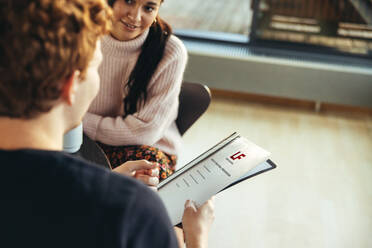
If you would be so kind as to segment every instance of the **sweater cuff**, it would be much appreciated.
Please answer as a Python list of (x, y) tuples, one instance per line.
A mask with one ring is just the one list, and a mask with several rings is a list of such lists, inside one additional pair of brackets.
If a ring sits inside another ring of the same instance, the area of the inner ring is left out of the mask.
[(103, 118), (100, 116), (87, 112), (83, 119), (83, 128), (84, 132), (90, 139), (95, 140), (96, 140), (98, 128), (100, 121)]

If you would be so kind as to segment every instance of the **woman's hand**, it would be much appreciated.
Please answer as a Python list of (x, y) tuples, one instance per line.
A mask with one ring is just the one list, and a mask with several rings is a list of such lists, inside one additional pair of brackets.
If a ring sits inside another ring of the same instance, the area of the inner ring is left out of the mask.
[(159, 173), (159, 167), (158, 163), (154, 162), (150, 162), (146, 160), (138, 160), (134, 161), (128, 161), (119, 166), (114, 169), (113, 170), (113, 171), (127, 176), (134, 177), (141, 181), (147, 185), (152, 187), (156, 187), (157, 186), (159, 182), (159, 177), (158, 179)]
[(208, 246), (208, 234), (211, 226), (214, 220), (214, 199), (213, 197), (198, 208), (195, 205), (195, 203), (189, 200), (185, 202), (185, 208), (182, 221), (184, 233), (185, 237), (186, 247), (191, 248), (199, 248), (203, 247), (203, 248)]

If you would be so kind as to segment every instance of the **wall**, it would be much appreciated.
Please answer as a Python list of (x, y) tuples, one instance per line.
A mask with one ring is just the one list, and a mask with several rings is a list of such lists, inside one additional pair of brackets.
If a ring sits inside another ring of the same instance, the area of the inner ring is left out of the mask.
[(227, 53), (216, 47), (198, 45), (195, 43), (185, 42), (189, 52), (189, 61), (187, 69), (185, 73), (185, 81), (196, 82), (203, 82), (210, 87), (235, 91), (307, 100), (365, 107), (372, 107), (372, 67), (365, 67), (345, 64), (341, 65), (326, 63), (302, 61), (301, 59), (295, 59), (275, 58), (267, 56), (259, 56), (252, 54), (239, 52), (231, 52)]

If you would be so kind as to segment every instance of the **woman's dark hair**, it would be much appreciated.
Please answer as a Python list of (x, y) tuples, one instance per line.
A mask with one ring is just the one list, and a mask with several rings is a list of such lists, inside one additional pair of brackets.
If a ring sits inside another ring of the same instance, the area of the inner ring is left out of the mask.
[[(158, 16), (155, 22), (151, 25), (148, 36), (144, 43), (136, 64), (129, 77), (128, 82), (125, 87), (127, 87), (128, 93), (124, 100), (124, 118), (128, 115), (136, 113), (138, 109), (136, 108), (143, 106), (147, 99), (147, 87), (164, 54), (166, 44), (172, 32), (171, 26)], [(112, 7), (116, 0), (108, 0), (108, 4)]]

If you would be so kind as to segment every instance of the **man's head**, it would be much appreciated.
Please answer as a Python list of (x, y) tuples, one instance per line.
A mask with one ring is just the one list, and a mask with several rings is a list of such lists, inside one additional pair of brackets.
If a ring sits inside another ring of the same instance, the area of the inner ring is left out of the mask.
[[(28, 120), (35, 118), (49, 111), (62, 102), (67, 105), (77, 106), (67, 111), (68, 118), (76, 118), (75, 122), (79, 121), (97, 92), (98, 86), (97, 77), (95, 70), (98, 66), (101, 54), (97, 50), (94, 54), (98, 38), (107, 32), (110, 13), (106, 6), (106, 0), (0, 0), (0, 117), (8, 117)], [(81, 90), (75, 94), (76, 87), (85, 84), (86, 95), (82, 94)], [(86, 77), (86, 82), (77, 83), (76, 79), (83, 81)], [(88, 70), (89, 62), (94, 69)], [(95, 59), (92, 59), (95, 53)]]

